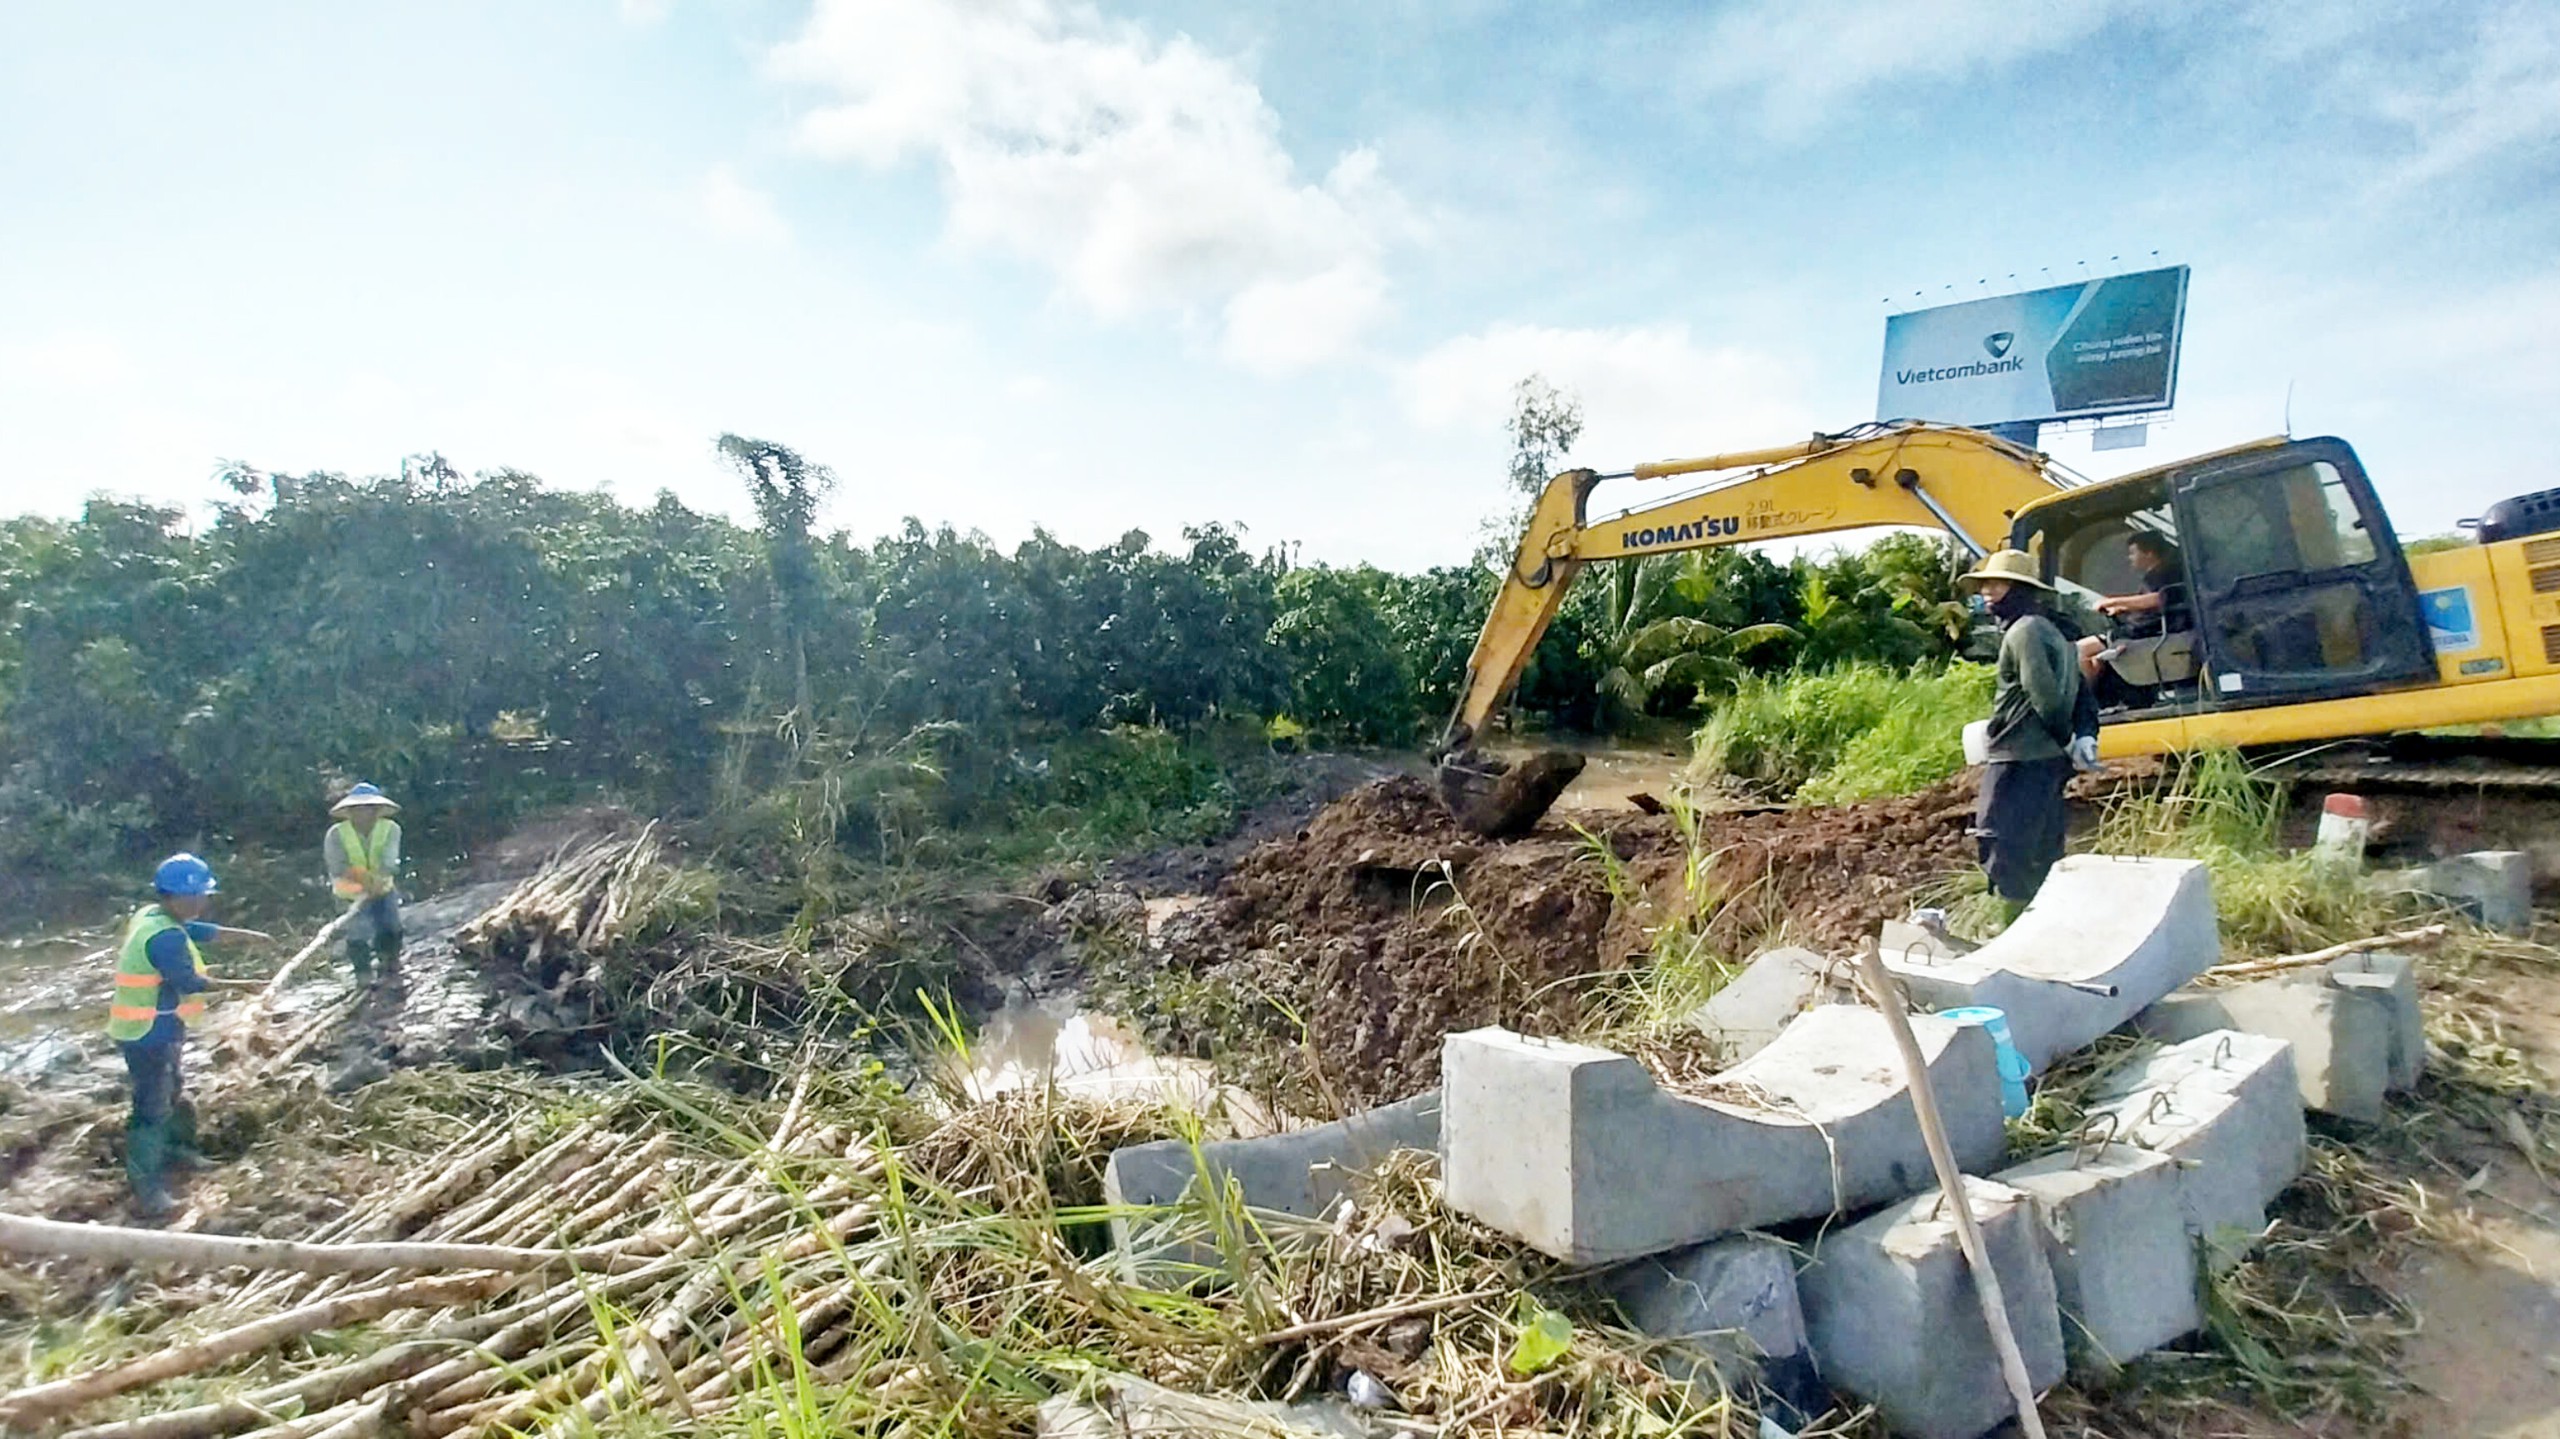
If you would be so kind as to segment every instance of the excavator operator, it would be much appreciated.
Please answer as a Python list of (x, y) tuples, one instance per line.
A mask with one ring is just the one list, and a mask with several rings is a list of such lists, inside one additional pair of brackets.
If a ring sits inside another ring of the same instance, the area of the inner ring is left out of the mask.
[[(2113, 621), (2113, 639), (2118, 642), (2159, 636), (2193, 628), (2193, 620), (2186, 593), (2182, 561), (2174, 544), (2156, 531), (2136, 528), (2126, 538), (2127, 557), (2141, 587), (2135, 593), (2101, 597), (2095, 607)], [(2083, 677), (2092, 684), (2101, 710), (2145, 709), (2155, 700), (2155, 688), (2128, 682), (2102, 661), (2109, 642), (2091, 635), (2076, 642)]]

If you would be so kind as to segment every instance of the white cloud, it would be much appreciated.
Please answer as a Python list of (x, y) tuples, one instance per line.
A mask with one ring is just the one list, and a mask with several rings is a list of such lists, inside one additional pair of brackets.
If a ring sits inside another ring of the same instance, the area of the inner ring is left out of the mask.
[(1586, 427), (1572, 458), (1604, 470), (1690, 454), (1767, 445), (1809, 434), (1814, 427), (1803, 398), (1806, 379), (1790, 364), (1760, 351), (1697, 344), (1684, 324), (1612, 328), (1553, 328), (1504, 324), (1442, 343), (1406, 368), (1400, 379), (1408, 413), (1418, 425), (1496, 433), (1510, 412), (1513, 385), (1533, 372), (1580, 398)]
[(2406, 65), (2393, 66), (2373, 72), (2370, 99), (2378, 113), (2406, 129), (2415, 149), (2390, 178), (2402, 185), (2422, 184), (2512, 150), (2534, 150), (2546, 155), (2560, 140), (2560, 11), (2543, 3), (2510, 7), (2485, 15), (2463, 45), (2450, 52), (2439, 67), (2423, 67), (2414, 84)]
[(705, 176), (698, 194), (703, 221), (715, 232), (734, 239), (766, 244), (788, 243), (792, 232), (767, 193), (745, 182), (728, 165), (718, 165)]
[(2155, 19), (2180, 7), (2174, 0), (2142, 5), (2124, 0), (1851, 0), (1745, 0), (1720, 10), (1694, 39), (1700, 53), (1689, 73), (1700, 85), (1755, 94), (1770, 128), (1800, 135), (1830, 116), (1840, 102), (1874, 85), (1903, 76), (1951, 77), (2070, 47), (2126, 15)]
[(1234, 362), (1259, 373), (1281, 373), (1310, 366), (1349, 351), (1385, 308), (1385, 289), (1382, 277), (1372, 267), (1349, 263), (1301, 279), (1256, 281), (1235, 295), (1225, 307), (1224, 353)]
[(1180, 35), (1168, 40), (1056, 0), (819, 0), (802, 34), (774, 52), (778, 74), (834, 92), (800, 122), (798, 141), (813, 153), (882, 169), (922, 157), (941, 167), (951, 236), (961, 244), (1019, 256), (1051, 269), (1066, 293), (1104, 317), (1213, 308), (1223, 314), (1225, 353), (1258, 369), (1295, 368), (1347, 353), (1381, 311), (1387, 285), (1380, 253), (1405, 220), (1371, 153), (1353, 150), (1319, 183), (1304, 179), (1279, 139), (1279, 121), (1248, 74)]

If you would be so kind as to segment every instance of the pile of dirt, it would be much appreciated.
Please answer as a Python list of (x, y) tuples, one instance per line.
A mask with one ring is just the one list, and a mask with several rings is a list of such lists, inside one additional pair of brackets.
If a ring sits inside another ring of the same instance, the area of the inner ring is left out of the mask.
[(1105, 879), (1147, 897), (1200, 893), (1211, 889), (1254, 849), (1302, 830), (1316, 813), (1365, 784), (1414, 769), (1411, 761), (1328, 752), (1292, 755), (1278, 765), (1272, 793), (1251, 807), (1233, 832), (1205, 842), (1177, 844), (1111, 862), (1104, 870)]
[[(1894, 800), (1848, 807), (1709, 815), (1701, 822), (1708, 878), (1691, 883), (1688, 846), (1669, 817), (1631, 814), (1560, 816), (1520, 840), (1486, 841), (1458, 828), (1422, 780), (1402, 776), (1369, 784), (1324, 809), (1296, 835), (1262, 845), (1239, 861), (1204, 903), (1160, 915), (1142, 947), (1143, 960), (1184, 985), (1222, 990), (1302, 1031), (1323, 1088), (1335, 1102), (1376, 1103), (1404, 1097), (1436, 1084), (1444, 1035), (1495, 1022), (1533, 1033), (1566, 1033), (1578, 1022), (1589, 985), (1647, 953), (1654, 928), (1706, 911), (1707, 936), (1719, 951), (1739, 956), (1778, 940), (1844, 953), (1908, 908), (1913, 892), (1968, 864), (1971, 791), (1962, 780)], [(1158, 1023), (1149, 1038), (1197, 1051), (1215, 1046), (1195, 1025)], [(1614, 891), (1603, 845), (1624, 876)]]
[[(1708, 932), (1727, 952), (1740, 953), (1768, 943), (1794, 943), (1826, 953), (1848, 953), (1876, 932), (1881, 922), (1907, 913), (1913, 892), (1945, 881), (1976, 863), (1971, 827), (1979, 780), (1970, 772), (1913, 794), (1852, 805), (1779, 810), (1702, 819), (1701, 844), (1717, 854), (1707, 900), (1716, 907)], [(1649, 896), (1677, 896), (1682, 856), (1677, 847), (1630, 863)]]

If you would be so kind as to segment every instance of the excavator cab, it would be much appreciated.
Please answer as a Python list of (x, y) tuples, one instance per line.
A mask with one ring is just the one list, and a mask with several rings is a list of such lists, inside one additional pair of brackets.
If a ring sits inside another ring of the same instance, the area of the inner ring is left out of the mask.
[[(2323, 438), (2253, 446), (2070, 491), (2022, 509), (2012, 528), (2011, 543), (2037, 557), (2062, 594), (2094, 604), (2100, 597), (2155, 593), (2159, 603), (2097, 628), (2108, 672), (2099, 691), (2124, 718), (2349, 697), (2435, 679), (2437, 664), (2408, 563), (2354, 451), (2339, 439)], [(2167, 571), (2140, 572), (2142, 561), (2166, 553)]]

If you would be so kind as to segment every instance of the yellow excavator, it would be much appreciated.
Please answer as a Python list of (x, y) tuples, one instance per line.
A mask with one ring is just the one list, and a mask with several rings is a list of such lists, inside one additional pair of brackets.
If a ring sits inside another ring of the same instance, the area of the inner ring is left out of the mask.
[[(1590, 564), (1878, 526), (1938, 527), (1975, 556), (2005, 545), (2028, 552), (2067, 603), (2142, 589), (2125, 541), (2143, 531), (2173, 541), (2181, 600), (2174, 625), (2106, 642), (2103, 654), (2135, 702), (2102, 717), (2101, 756), (2126, 758), (2219, 743), (2247, 747), (2375, 737), (2560, 714), (2560, 489), (2505, 499), (2471, 522), (2471, 542), (2410, 556), (2403, 549), (2355, 452), (2339, 438), (2265, 439), (2100, 482), (2080, 481), (2042, 454), (1976, 430), (1910, 421), (1873, 424), (1791, 445), (1643, 465), (1611, 475), (1581, 468), (1558, 475), (1542, 491), (1470, 659), (1459, 701), (1437, 748), (1441, 796), (1464, 827), (1492, 837), (1526, 832), (1574, 778), (1580, 759), (1552, 750), (1506, 765), (1478, 745), (1581, 569)], [(1587, 509), (1601, 480), (1712, 476), (1702, 490), (1598, 520)]]

